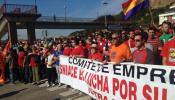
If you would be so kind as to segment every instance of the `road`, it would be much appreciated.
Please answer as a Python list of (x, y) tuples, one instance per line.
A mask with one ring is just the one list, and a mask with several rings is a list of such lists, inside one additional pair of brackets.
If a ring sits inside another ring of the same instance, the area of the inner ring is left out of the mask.
[(79, 91), (76, 91), (71, 88), (65, 88), (65, 85), (64, 85), (60, 87), (56, 86), (47, 88), (47, 82), (43, 82), (43, 84), (36, 86), (37, 85), (27, 84), (19, 83), (19, 82), (15, 84), (14, 85), (9, 83), (8, 84), (0, 85), (0, 100), (91, 100), (91, 97), (83, 93), (84, 94), (79, 94)]

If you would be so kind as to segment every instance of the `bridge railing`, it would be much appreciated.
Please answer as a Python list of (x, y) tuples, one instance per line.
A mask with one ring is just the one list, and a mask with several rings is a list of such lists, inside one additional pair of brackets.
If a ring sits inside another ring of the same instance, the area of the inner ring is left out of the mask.
[(2, 6), (1, 4), (0, 10), (0, 14), (6, 13), (19, 14), (37, 14), (37, 7), (34, 5), (25, 5), (11, 4), (3, 4)]
[(94, 22), (95, 19), (91, 18), (76, 18), (68, 17), (64, 18), (66, 17), (62, 17), (48, 16), (43, 16), (39, 18), (38, 17), (37, 21), (48, 22), (87, 22), (85, 23), (90, 22), (92, 22), (90, 23)]
[[(42, 22), (66, 22), (67, 23), (72, 22), (76, 22), (80, 23), (78, 22), (83, 23), (81, 22), (88, 23), (95, 23), (104, 24), (105, 26), (105, 21), (101, 20), (97, 20), (94, 18), (79, 18), (65, 17), (67, 18), (63, 17), (49, 16), (41, 16), (41, 17), (37, 19), (37, 21)], [(129, 24), (132, 22), (128, 21), (109, 21), (108, 19), (107, 24)]]

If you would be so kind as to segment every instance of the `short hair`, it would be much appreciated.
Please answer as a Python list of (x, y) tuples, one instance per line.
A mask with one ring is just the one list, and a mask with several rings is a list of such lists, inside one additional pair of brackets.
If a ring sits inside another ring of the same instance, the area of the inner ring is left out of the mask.
[(170, 26), (170, 23), (166, 21), (165, 21), (161, 24), (163, 25), (164, 24), (168, 24), (166, 25)]
[(75, 45), (79, 45), (79, 40), (80, 39), (76, 38), (73, 40), (75, 43)]
[(128, 32), (134, 32), (134, 29), (130, 28), (132, 29), (128, 29)]
[(141, 32), (143, 33), (139, 33), (135, 34), (135, 36), (139, 36), (137, 35), (141, 36), (141, 38), (143, 41), (144, 39), (146, 43), (148, 39), (148, 35), (147, 32)]
[(149, 27), (148, 31), (149, 30), (154, 30), (155, 32), (155, 27)]

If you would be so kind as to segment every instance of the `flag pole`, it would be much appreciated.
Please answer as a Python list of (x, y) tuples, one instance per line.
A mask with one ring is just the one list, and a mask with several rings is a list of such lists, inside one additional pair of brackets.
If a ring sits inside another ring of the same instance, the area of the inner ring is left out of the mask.
[(152, 8), (151, 5), (150, 0), (148, 0), (149, 2), (149, 12), (151, 19), (151, 24), (154, 25), (155, 24), (154, 21), (153, 14), (151, 8)]
[(6, 0), (4, 0), (4, 4), (6, 4)]

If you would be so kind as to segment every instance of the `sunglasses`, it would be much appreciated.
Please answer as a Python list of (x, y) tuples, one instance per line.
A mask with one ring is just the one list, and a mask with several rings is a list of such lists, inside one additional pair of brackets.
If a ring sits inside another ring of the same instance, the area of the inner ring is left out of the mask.
[(136, 39), (135, 42), (140, 42), (142, 40)]
[(112, 37), (112, 39), (118, 39), (118, 37)]

